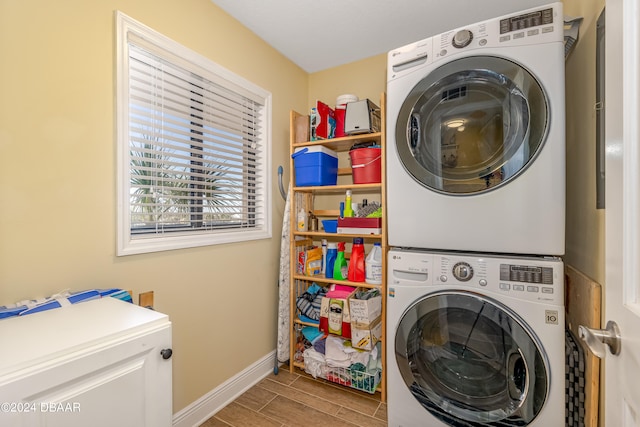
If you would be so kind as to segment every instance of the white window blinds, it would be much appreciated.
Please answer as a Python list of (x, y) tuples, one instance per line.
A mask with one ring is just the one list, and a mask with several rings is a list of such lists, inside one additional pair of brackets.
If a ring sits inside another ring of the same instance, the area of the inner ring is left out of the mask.
[(129, 234), (127, 239), (134, 247), (137, 240), (142, 242), (139, 246), (157, 246), (156, 250), (178, 247), (196, 246), (270, 236), (268, 190), (268, 126), (266, 109), (270, 105), (264, 94), (258, 93), (216, 72), (217, 66), (207, 67), (206, 59), (196, 63), (189, 59), (196, 54), (182, 55), (171, 46), (162, 46), (157, 37), (150, 39), (130, 30), (126, 33), (127, 77), (123, 82), (127, 88), (126, 117), (127, 122), (125, 166)]

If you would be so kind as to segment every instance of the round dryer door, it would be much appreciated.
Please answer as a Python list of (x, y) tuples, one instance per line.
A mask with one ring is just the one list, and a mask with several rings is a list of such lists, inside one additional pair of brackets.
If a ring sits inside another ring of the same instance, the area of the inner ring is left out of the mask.
[(514, 178), (527, 168), (541, 148), (546, 137), (549, 118), (548, 104), (543, 89), (533, 75), (520, 65), (500, 57), (478, 56), (452, 61), (431, 72), (413, 88), (400, 110), (395, 131), (398, 154), (406, 170), (421, 184), (435, 191), (452, 195), (478, 194), (498, 187)]
[(451, 426), (526, 426), (539, 414), (548, 394), (548, 364), (535, 337), (513, 313), (496, 301), (478, 295), (460, 291), (438, 293), (427, 296), (412, 305), (403, 316), (396, 332), (395, 343), (396, 360), (404, 382), (421, 405), (439, 419)]

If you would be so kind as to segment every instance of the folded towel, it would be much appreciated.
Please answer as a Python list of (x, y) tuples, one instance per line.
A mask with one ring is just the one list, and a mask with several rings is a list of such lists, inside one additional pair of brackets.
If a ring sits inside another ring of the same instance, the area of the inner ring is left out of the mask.
[(323, 333), (319, 331), (318, 327), (307, 326), (303, 327), (301, 331), (304, 337), (312, 344), (314, 344), (316, 340), (320, 339), (323, 335)]
[(302, 321), (308, 323), (313, 323), (319, 325), (319, 320), (312, 319), (301, 314), (297, 317)]
[(296, 302), (296, 307), (300, 310), (301, 314), (311, 319), (316, 320), (320, 320), (320, 311), (322, 299), (326, 294), (327, 289), (320, 287), (314, 282), (303, 294), (297, 297)]
[(347, 351), (347, 349), (352, 347), (346, 345), (346, 340), (335, 336), (330, 335), (326, 338), (325, 349), (325, 356), (328, 366), (333, 367), (349, 367), (351, 364), (351, 358)]
[(356, 288), (351, 286), (345, 285), (332, 284), (327, 292), (326, 296), (330, 298), (335, 298), (346, 299)]

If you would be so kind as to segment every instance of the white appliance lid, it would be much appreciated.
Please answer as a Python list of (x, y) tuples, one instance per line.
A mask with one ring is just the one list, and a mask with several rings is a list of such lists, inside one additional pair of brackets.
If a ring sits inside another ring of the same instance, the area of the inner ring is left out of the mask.
[(0, 377), (55, 357), (60, 357), (90, 346), (100, 341), (110, 340), (140, 331), (166, 326), (170, 322), (167, 315), (114, 298), (106, 297), (20, 317), (8, 318), (0, 321), (0, 339), (2, 343), (2, 351), (0, 351)]

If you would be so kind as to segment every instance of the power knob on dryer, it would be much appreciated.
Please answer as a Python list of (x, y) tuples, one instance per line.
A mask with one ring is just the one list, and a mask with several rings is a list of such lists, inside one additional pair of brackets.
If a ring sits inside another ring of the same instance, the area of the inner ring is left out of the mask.
[(452, 41), (452, 45), (456, 48), (461, 48), (465, 47), (469, 45), (473, 39), (473, 34), (470, 30), (464, 29), (466, 30), (461, 30), (457, 32), (454, 36)]

